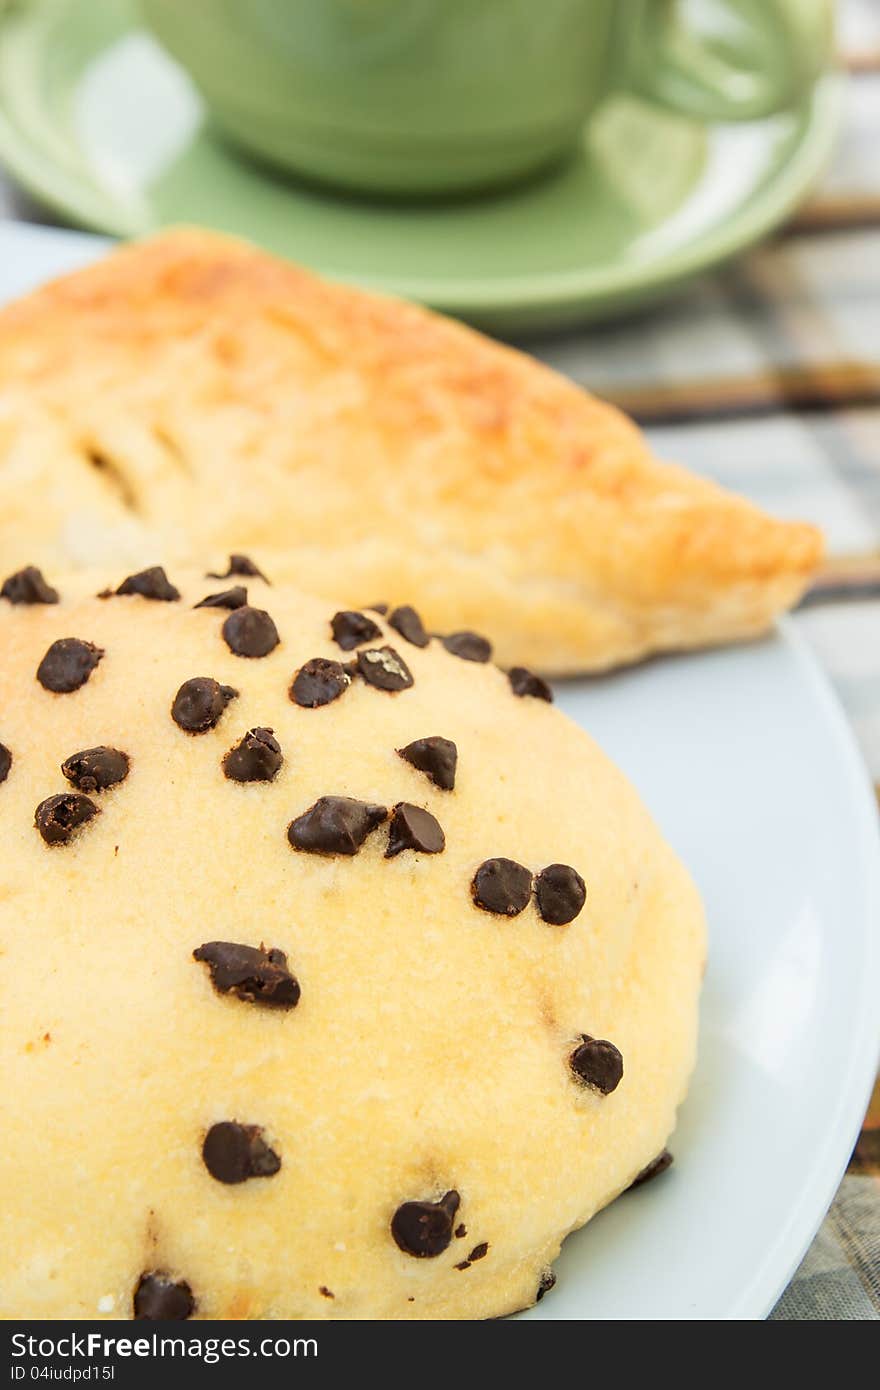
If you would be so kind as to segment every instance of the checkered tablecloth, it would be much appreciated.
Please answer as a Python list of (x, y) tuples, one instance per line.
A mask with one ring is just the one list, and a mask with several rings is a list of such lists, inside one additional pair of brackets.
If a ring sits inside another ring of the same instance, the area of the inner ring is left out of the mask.
[[(826, 533), (830, 555), (826, 571), (795, 618), (838, 690), (880, 794), (880, 0), (841, 0), (839, 34), (844, 63), (850, 74), (844, 130), (834, 162), (813, 198), (777, 237), (649, 317), (529, 346), (530, 350), (591, 389), (616, 401), (644, 424), (660, 457), (677, 460), (746, 495), (780, 516), (813, 519)], [(770, 1316), (775, 1319), (880, 1320), (880, 1081), (835, 1203), (796, 1275)], [(0, 216), (46, 220), (44, 215), (0, 177)]]

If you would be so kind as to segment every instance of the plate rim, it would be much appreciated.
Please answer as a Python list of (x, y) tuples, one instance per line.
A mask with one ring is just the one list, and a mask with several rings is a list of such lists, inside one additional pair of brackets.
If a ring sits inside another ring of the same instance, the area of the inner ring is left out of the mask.
[[(789, 615), (777, 621), (777, 633), (793, 656), (801, 675), (823, 713), (823, 724), (841, 759), (842, 775), (848, 785), (857, 834), (856, 861), (861, 860), (866, 874), (861, 888), (863, 964), (858, 1015), (854, 1019), (853, 1036), (858, 1038), (844, 1085), (839, 1089), (832, 1112), (826, 1116), (823, 1140), (806, 1181), (774, 1241), (768, 1244), (762, 1264), (727, 1316), (727, 1320), (765, 1320), (786, 1289), (824, 1221), (845, 1174), (880, 1070), (880, 1013), (875, 1005), (880, 993), (880, 818), (867, 764), (858, 745), (852, 724), (829, 676), (809, 642)], [(812, 1191), (812, 1200), (804, 1201), (806, 1191)], [(779, 1267), (773, 1272), (774, 1258)]]
[[(834, 66), (824, 73), (801, 103), (792, 109), (801, 121), (789, 158), (733, 214), (689, 244), (636, 265), (622, 260), (579, 269), (508, 276), (489, 282), (465, 277), (437, 285), (425, 276), (355, 276), (356, 283), (380, 292), (418, 300), (440, 310), (506, 331), (547, 329), (575, 318), (596, 318), (614, 308), (651, 300), (725, 261), (762, 238), (789, 215), (806, 194), (830, 156), (840, 126), (845, 78)], [(0, 157), (15, 179), (40, 202), (90, 230), (123, 237), (145, 235), (161, 226), (143, 208), (126, 210), (90, 180), (85, 168), (81, 178), (55, 161), (0, 104)], [(47, 27), (58, 0), (30, 0), (26, 15), (14, 8), (0, 15), (0, 50), (16, 26), (28, 26), (35, 36), (41, 23)], [(331, 278), (352, 280), (352, 274), (326, 266), (319, 272)], [(82, 0), (65, 0), (66, 11)], [(132, 28), (140, 27), (132, 6)], [(123, 14), (130, 0), (123, 0)]]
[[(858, 989), (849, 999), (846, 1064), (810, 1149), (806, 1160), (786, 1188), (791, 1199), (779, 1208), (780, 1220), (762, 1229), (764, 1240), (751, 1274), (723, 1309), (660, 1315), (666, 1321), (765, 1321), (790, 1283), (828, 1213), (848, 1166), (880, 1068), (880, 893), (880, 817), (870, 773), (849, 717), (829, 675), (810, 641), (790, 614), (780, 618), (763, 639), (682, 653), (677, 659), (736, 652), (765, 644), (774, 646), (792, 663), (791, 678), (802, 688), (804, 701), (819, 721), (819, 731), (838, 768), (838, 793), (852, 814), (847, 823), (847, 866), (859, 873), (852, 878), (854, 910), (846, 913), (846, 949), (856, 952)], [(598, 734), (585, 717), (575, 716), (575, 722), (595, 739)], [(602, 1314), (616, 1321), (638, 1320), (646, 1314)], [(646, 804), (665, 835), (663, 816), (648, 798)], [(554, 1318), (551, 1306), (542, 1305), (539, 1320), (575, 1320)], [(637, 773), (625, 765), (623, 771), (641, 793)], [(705, 995), (701, 1001), (700, 1038), (705, 1038)], [(826, 940), (832, 927), (826, 911), (820, 918)], [(598, 737), (599, 745), (616, 761), (614, 750)], [(692, 1078), (682, 1105), (687, 1108), (694, 1087)], [(616, 674), (624, 676), (635, 668), (621, 668)], [(585, 1309), (577, 1320), (590, 1321)], [(702, 1052), (698, 1042), (697, 1067)]]

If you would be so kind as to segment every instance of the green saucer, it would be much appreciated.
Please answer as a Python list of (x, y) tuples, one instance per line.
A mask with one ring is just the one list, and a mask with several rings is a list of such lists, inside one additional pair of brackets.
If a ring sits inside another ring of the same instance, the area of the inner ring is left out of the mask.
[(553, 172), (504, 194), (450, 203), (399, 204), (364, 201), (317, 190), (245, 161), (214, 136), (191, 82), (142, 29), (134, 0), (0, 0), (0, 160), (35, 196), (77, 224), (122, 236), (139, 235), (169, 223), (197, 223), (235, 232), (332, 276), (413, 298), (505, 334), (542, 330), (604, 317), (649, 302), (756, 241), (786, 217), (804, 196), (829, 155), (838, 123), (841, 79), (831, 73), (816, 86), (808, 102), (792, 112), (742, 125), (713, 125), (680, 118), (624, 95), (610, 99), (591, 123), (575, 156)]

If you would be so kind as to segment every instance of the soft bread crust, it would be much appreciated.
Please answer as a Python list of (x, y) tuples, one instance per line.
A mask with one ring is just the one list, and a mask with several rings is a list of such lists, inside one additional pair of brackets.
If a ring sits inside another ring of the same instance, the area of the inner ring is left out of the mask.
[[(271, 611), (282, 641), (265, 659), (234, 657), (220, 634), (226, 611), (191, 608), (217, 583), (171, 571), (182, 601), (92, 597), (126, 572), (57, 576), (60, 605), (23, 607), (0, 601), (0, 739), (14, 759), (0, 790), (0, 977), (4, 1014), (0, 1040), (0, 1315), (10, 1318), (128, 1318), (140, 1273), (157, 1269), (191, 1284), (199, 1318), (493, 1318), (530, 1304), (565, 1235), (622, 1191), (666, 1143), (693, 1064), (704, 944), (703, 912), (694, 886), (628, 783), (585, 733), (544, 700), (515, 697), (501, 670), (457, 659), (436, 642), (417, 650), (376, 619), (414, 673), (414, 687), (391, 695), (356, 681), (333, 705), (303, 710), (287, 698), (291, 674), (310, 656), (341, 657), (329, 634), (332, 604), (248, 578), (250, 602)], [(446, 831), (445, 851), (384, 858), (388, 827), (377, 829), (354, 858), (324, 858), (289, 848), (286, 825), (324, 793), (427, 807)], [(477, 865), (501, 854), (535, 871), (556, 861), (573, 865), (587, 881), (586, 906), (567, 927), (542, 922), (533, 901), (513, 920), (478, 910), (468, 889)], [(215, 939), (283, 949), (303, 991), (296, 1009), (276, 1013), (216, 992), (192, 950)], [(101, 811), (66, 844), (47, 846), (33, 825), (36, 804), (67, 788), (59, 764), (81, 749), (113, 746), (130, 757), (128, 778), (94, 797)], [(206, 1128), (224, 1119), (263, 1125), (283, 1164), (277, 1175), (227, 1187), (210, 1177), (200, 1156)], [(466, 1233), (436, 1258), (416, 1259), (396, 1248), (389, 1225), (399, 1202), (436, 1199), (455, 1188)], [(252, 726), (273, 727), (286, 761), (271, 784), (236, 785), (222, 775), (221, 757)], [(74, 694), (50, 694), (33, 674), (50, 642), (67, 635), (89, 640), (106, 654)], [(169, 716), (180, 683), (205, 674), (240, 691), (212, 731), (188, 736)], [(604, 1098), (575, 1081), (567, 1060), (582, 1032), (614, 1041), (625, 1058), (621, 1084)], [(456, 788), (440, 791), (394, 750), (434, 733), (458, 744)], [(465, 1271), (455, 1268), (483, 1241), (489, 1253)]]
[(707, 481), (653, 459), (636, 427), (612, 408), (533, 360), (422, 308), (323, 280), (232, 238), (180, 229), (116, 252), (95, 266), (51, 284), (0, 314), (0, 539), (9, 564), (141, 563), (258, 548), (276, 572), (317, 593), (355, 604), (381, 599), (416, 603), (435, 630), (475, 627), (492, 637), (501, 664), (524, 661), (551, 674), (603, 669), (654, 651), (752, 637), (799, 597), (821, 556), (820, 534), (811, 526), (779, 522)]

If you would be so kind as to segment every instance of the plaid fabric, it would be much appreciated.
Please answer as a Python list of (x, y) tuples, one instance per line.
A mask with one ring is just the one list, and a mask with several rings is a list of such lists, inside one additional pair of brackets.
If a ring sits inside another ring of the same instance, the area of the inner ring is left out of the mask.
[[(831, 554), (825, 572), (795, 617), (833, 681), (850, 716), (880, 797), (880, 424), (880, 134), (880, 0), (839, 0), (839, 33), (845, 66), (851, 71), (844, 135), (819, 191), (777, 237), (651, 316), (528, 347), (588, 388), (616, 401), (644, 424), (658, 453), (709, 475), (783, 517), (812, 519), (823, 527)], [(833, 1206), (794, 1278), (771, 1315), (772, 1319), (880, 1320), (880, 1080), (859, 1141)], [(46, 215), (0, 178), (0, 215), (44, 222)]]
[[(537, 345), (539, 355), (580, 382), (621, 405), (644, 424), (660, 457), (673, 458), (748, 496), (779, 516), (815, 520), (827, 535), (830, 556), (823, 574), (795, 617), (832, 679), (852, 721), (880, 798), (880, 255), (880, 3), (876, 0), (842, 0), (839, 29), (850, 78), (843, 136), (833, 163), (816, 194), (778, 236), (652, 316)], [(773, 1319), (880, 1320), (880, 1080), (859, 1141), (832, 1208), (794, 1278), (771, 1315)]]

